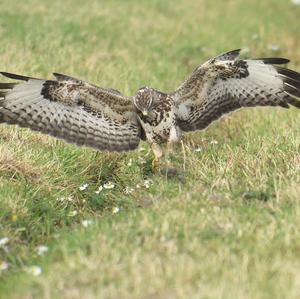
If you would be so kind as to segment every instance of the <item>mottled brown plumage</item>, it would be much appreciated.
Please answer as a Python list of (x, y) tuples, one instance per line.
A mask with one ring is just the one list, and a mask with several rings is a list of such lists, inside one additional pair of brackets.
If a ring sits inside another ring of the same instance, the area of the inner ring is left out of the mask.
[(10, 124), (15, 124), (55, 136), (76, 144), (90, 146), (100, 150), (115, 151), (121, 151), (135, 149), (139, 144), (141, 133), (141, 129), (132, 101), (115, 92), (108, 89), (102, 89), (82, 81), (65, 76), (58, 76), (58, 81), (49, 80), (33, 79), (25, 77), (15, 76), (12, 74), (2, 73), (11, 78), (20, 79), (26, 81), (23, 83), (15, 84), (9, 88), (0, 84), (3, 98), (0, 101), (0, 121)]
[(76, 144), (90, 146), (99, 150), (116, 151), (123, 151), (135, 149), (139, 143), (140, 139), (146, 139), (151, 146), (157, 159), (163, 155), (159, 145), (166, 142), (171, 146), (179, 141), (182, 133), (206, 128), (209, 124), (223, 115), (243, 107), (264, 106), (280, 106), (286, 108), (290, 105), (300, 108), (300, 74), (294, 71), (274, 65), (286, 64), (289, 60), (282, 58), (271, 58), (238, 60), (239, 50), (234, 50), (211, 59), (196, 68), (189, 78), (182, 83), (174, 92), (167, 94), (148, 87), (139, 88), (132, 98), (123, 96), (118, 90), (101, 88), (70, 76), (54, 73), (55, 80), (45, 80), (1, 72), (4, 76), (14, 79), (24, 81), (16, 83), (0, 83), (0, 122), (14, 124), (57, 137)]

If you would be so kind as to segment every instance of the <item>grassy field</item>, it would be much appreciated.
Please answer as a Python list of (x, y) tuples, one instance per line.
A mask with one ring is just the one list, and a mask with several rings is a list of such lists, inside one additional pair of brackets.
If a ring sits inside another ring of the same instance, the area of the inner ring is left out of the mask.
[[(187, 135), (175, 158), (185, 169), (184, 181), (151, 174), (151, 161), (153, 157), (147, 145), (142, 143), (138, 151), (122, 154), (109, 154), (70, 145), (52, 138), (13, 127), (0, 125), (0, 270), (0, 298), (131, 298), (153, 299), (176, 298), (300, 298), (300, 111), (266, 108), (239, 111), (215, 123), (205, 131)], [(241, 47), (248, 56), (284, 56), (293, 60), (288, 67), (300, 71), (300, 8), (289, 1), (276, 0), (260, 1), (162, 0), (58, 1), (25, 1), (1, 0), (0, 5), (0, 70), (48, 78), (53, 71), (69, 74), (103, 86), (117, 88), (129, 96), (139, 87), (148, 85), (164, 91), (172, 91), (203, 60), (225, 51)], [(101, 185), (109, 187), (95, 193)]]

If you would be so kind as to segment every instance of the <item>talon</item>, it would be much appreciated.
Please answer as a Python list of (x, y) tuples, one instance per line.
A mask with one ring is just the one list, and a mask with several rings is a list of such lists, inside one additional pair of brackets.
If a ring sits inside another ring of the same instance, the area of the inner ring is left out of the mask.
[(153, 172), (157, 172), (159, 168), (159, 159), (155, 158), (154, 158), (151, 164), (152, 164), (152, 170)]

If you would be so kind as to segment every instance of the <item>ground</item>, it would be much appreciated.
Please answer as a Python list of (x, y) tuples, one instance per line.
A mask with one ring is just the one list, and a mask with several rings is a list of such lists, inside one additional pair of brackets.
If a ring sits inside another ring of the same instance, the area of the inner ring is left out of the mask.
[[(75, 147), (49, 137), (13, 127), (0, 125), (0, 269), (0, 298), (143, 298), (300, 298), (300, 129), (300, 113), (295, 109), (256, 108), (237, 112), (215, 123), (205, 131), (187, 135), (182, 146), (173, 158), (172, 162), (185, 168), (185, 177), (172, 179), (151, 173), (152, 154), (144, 142), (136, 152), (117, 154), (101, 153), (91, 149)], [(289, 1), (273, 0), (263, 1), (159, 0), (63, 1), (22, 1), (2, 0), (0, 4), (0, 70), (47, 78), (54, 71), (79, 77), (104, 87), (117, 88), (129, 96), (140, 86), (148, 85), (163, 91), (172, 91), (202, 61), (219, 53), (242, 47), (244, 56), (283, 56), (291, 59), (290, 68), (300, 71), (300, 34), (299, 27), (300, 7)], [(40, 246), (47, 246), (48, 251), (43, 254)]]

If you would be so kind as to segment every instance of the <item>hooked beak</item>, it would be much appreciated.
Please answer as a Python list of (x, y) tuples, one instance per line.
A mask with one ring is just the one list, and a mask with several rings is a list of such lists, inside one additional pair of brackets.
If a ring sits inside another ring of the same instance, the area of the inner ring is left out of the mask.
[(145, 110), (141, 113), (145, 116), (148, 116), (148, 112), (149, 111)]

